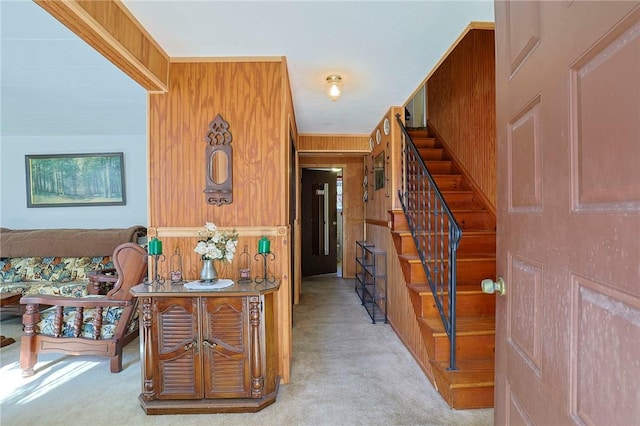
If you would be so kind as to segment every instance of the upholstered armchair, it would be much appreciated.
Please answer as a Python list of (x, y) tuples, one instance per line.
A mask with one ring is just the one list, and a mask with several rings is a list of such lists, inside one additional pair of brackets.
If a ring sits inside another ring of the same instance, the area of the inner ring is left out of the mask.
[[(48, 295), (29, 295), (21, 298), (21, 304), (27, 306), (23, 317), (24, 333), (21, 339), (20, 366), (25, 377), (33, 375), (38, 353), (50, 352), (77, 355), (94, 355), (110, 357), (110, 372), (115, 373), (122, 371), (122, 348), (137, 336), (138, 329), (136, 300), (129, 291), (131, 287), (143, 281), (147, 271), (147, 252), (135, 243), (125, 243), (115, 249), (113, 255), (115, 274), (106, 278), (114, 287), (105, 295), (91, 295), (84, 297), (68, 297)], [(99, 281), (100, 277), (93, 277), (94, 284)], [(42, 311), (41, 306), (50, 306)]]

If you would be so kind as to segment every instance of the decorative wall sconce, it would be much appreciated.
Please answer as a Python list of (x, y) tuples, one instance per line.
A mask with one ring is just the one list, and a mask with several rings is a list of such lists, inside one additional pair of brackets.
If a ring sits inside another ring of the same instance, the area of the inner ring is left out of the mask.
[(229, 204), (232, 202), (232, 149), (231, 145), (232, 139), (232, 134), (228, 131), (229, 125), (219, 114), (209, 124), (209, 130), (204, 138), (207, 143), (205, 160), (206, 180), (206, 186), (204, 190), (207, 199), (207, 203), (216, 205)]
[(342, 78), (338, 75), (329, 75), (326, 79), (326, 92), (328, 97), (333, 101), (339, 99), (342, 93), (343, 89)]

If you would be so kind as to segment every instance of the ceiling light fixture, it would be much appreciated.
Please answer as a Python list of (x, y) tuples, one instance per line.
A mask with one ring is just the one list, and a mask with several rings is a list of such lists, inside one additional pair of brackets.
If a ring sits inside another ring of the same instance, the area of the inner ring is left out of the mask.
[(337, 75), (329, 75), (326, 79), (326, 92), (328, 97), (333, 101), (337, 100), (341, 96), (343, 88), (342, 84), (342, 80), (341, 76)]

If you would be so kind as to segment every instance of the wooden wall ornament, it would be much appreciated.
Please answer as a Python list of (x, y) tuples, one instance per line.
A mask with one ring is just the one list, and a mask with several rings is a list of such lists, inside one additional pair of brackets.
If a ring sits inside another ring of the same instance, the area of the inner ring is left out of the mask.
[(231, 143), (232, 141), (232, 135), (229, 131), (229, 124), (218, 114), (209, 124), (209, 130), (204, 138), (207, 144), (205, 161), (206, 179), (206, 186), (203, 192), (206, 194), (207, 203), (220, 206), (224, 204), (230, 204), (232, 201), (232, 166), (233, 160)]

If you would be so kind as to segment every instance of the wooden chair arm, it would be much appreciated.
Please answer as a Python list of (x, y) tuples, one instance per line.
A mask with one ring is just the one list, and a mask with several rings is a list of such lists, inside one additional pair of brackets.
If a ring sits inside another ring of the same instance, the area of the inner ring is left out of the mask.
[(83, 298), (46, 295), (29, 295), (21, 297), (20, 303), (24, 305), (35, 304), (41, 304), (55, 306), (80, 307), (89, 308), (96, 307), (129, 306), (133, 304), (133, 300), (117, 300), (100, 297), (87, 297)]
[(89, 282), (87, 289), (88, 293), (92, 295), (105, 295), (112, 289), (118, 278), (115, 267), (89, 272), (88, 276)]
[(88, 277), (90, 281), (99, 282), (111, 282), (115, 283), (117, 281), (118, 277), (116, 273), (116, 269), (114, 268), (101, 269), (103, 270), (92, 271), (88, 273)]

